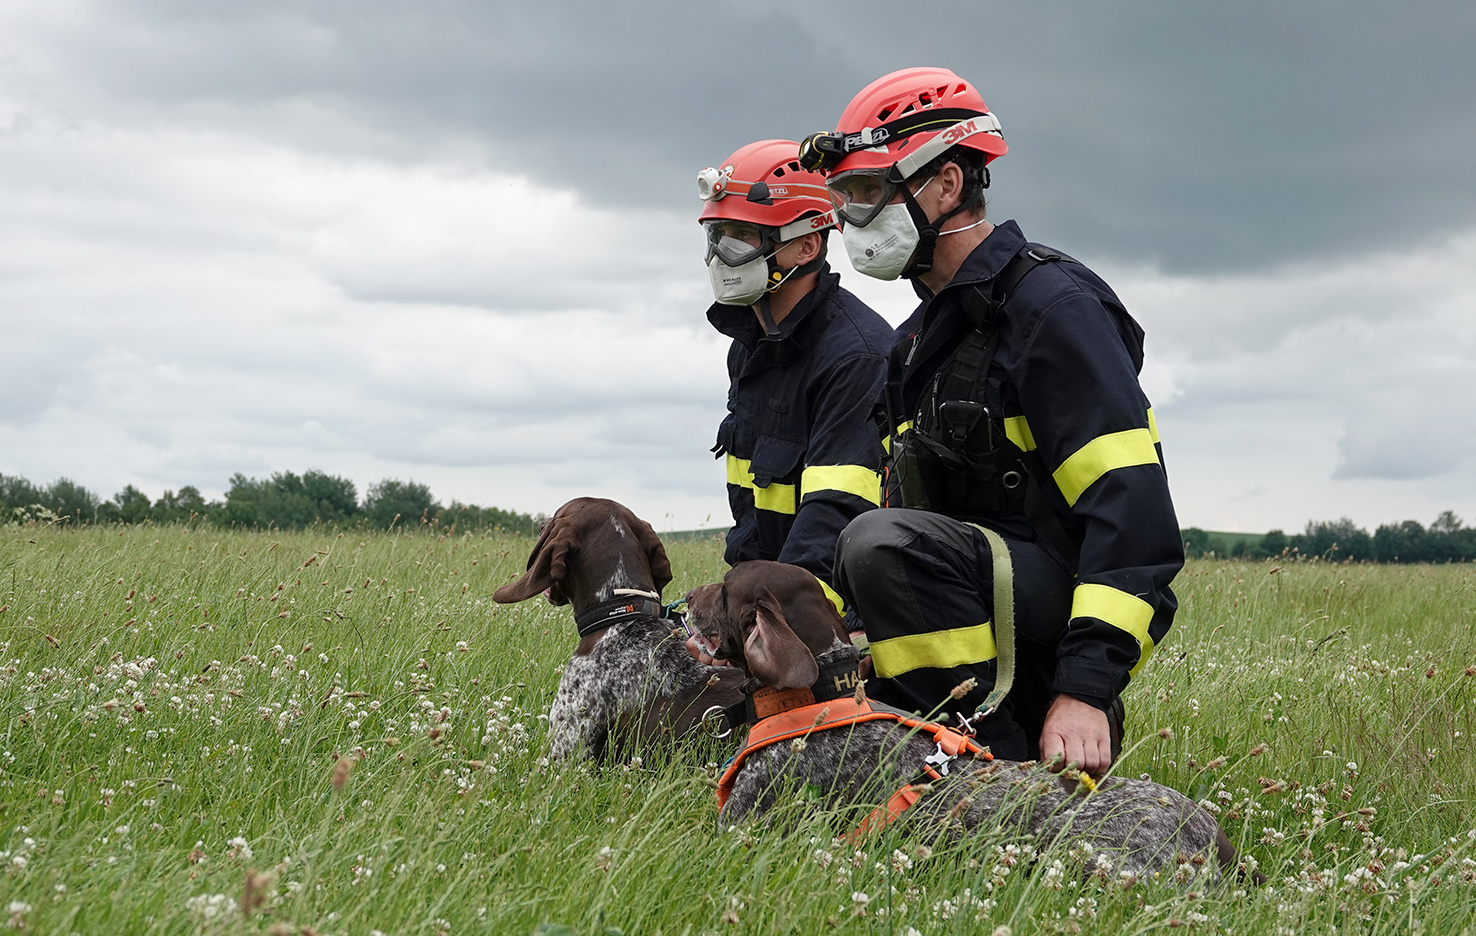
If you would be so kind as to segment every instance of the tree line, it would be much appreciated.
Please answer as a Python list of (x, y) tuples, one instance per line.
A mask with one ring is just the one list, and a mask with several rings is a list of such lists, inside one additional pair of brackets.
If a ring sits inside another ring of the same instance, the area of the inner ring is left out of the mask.
[(206, 500), (196, 487), (186, 486), (153, 500), (130, 484), (107, 501), (65, 477), (40, 487), (21, 477), (0, 474), (0, 524), (37, 521), (68, 522), (76, 525), (203, 523), (226, 527), (301, 529), (314, 525), (365, 526), (383, 529), (426, 526), (463, 530), (496, 530), (533, 535), (541, 518), (504, 509), (464, 504), (454, 500), (445, 507), (435, 499), (427, 485), (389, 478), (369, 486), (361, 502), (353, 481), (312, 469), (303, 473), (277, 472), (266, 478), (249, 478), (240, 473), (233, 475), (224, 500)]
[(1260, 559), (1279, 557), (1387, 563), (1438, 563), (1476, 560), (1476, 528), (1466, 526), (1454, 512), (1446, 510), (1428, 528), (1413, 520), (1381, 525), (1371, 534), (1347, 517), (1332, 521), (1310, 521), (1302, 534), (1287, 534), (1280, 530), (1273, 530), (1259, 537), (1237, 537), (1230, 541), (1226, 536), (1191, 527), (1182, 532), (1188, 555)]

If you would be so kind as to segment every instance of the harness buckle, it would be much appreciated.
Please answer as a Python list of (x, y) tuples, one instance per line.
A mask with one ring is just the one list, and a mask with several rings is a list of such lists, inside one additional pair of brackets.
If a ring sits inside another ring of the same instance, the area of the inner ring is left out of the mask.
[(947, 754), (944, 750), (942, 744), (938, 741), (936, 752), (924, 758), (924, 764), (936, 769), (939, 774), (945, 777), (949, 775), (951, 762), (955, 759), (952, 755)]

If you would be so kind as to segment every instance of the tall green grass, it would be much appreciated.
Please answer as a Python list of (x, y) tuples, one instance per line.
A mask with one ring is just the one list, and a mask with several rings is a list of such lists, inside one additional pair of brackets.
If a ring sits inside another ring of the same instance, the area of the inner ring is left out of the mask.
[[(149, 527), (74, 531), (9, 527), (0, 535), (0, 921), (36, 933), (604, 934), (817, 933), (1143, 932), (1180, 926), (1199, 932), (1464, 932), (1476, 917), (1476, 714), (1473, 568), (1194, 562), (1179, 579), (1179, 622), (1128, 693), (1130, 750), (1117, 772), (1150, 775), (1207, 802), (1272, 883), (1256, 891), (1082, 877), (1082, 856), (1065, 847), (1039, 855), (1029, 842), (972, 841), (930, 852), (895, 831), (856, 848), (839, 843), (826, 817), (800, 816), (795, 829), (718, 828), (710, 782), (732, 743), (710, 740), (605, 768), (545, 762), (547, 704), (575, 641), (569, 611), (537, 602), (497, 607), (490, 593), (521, 571), (531, 541), (514, 537), (236, 532)], [(701, 538), (669, 544), (676, 575), (668, 596), (722, 575), (719, 542)]]

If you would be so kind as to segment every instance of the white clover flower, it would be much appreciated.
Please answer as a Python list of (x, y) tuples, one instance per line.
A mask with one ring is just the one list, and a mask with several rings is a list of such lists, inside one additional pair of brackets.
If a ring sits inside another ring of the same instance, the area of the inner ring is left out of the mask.
[(236, 911), (238, 903), (232, 898), (223, 894), (213, 894), (209, 895), (198, 895), (186, 901), (186, 909), (199, 918), (208, 921), (219, 917), (228, 916)]

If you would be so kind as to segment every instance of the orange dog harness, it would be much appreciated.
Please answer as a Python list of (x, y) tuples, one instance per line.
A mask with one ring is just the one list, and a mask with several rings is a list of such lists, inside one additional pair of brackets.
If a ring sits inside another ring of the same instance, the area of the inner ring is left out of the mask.
[[(948, 764), (965, 752), (977, 759), (993, 760), (992, 754), (972, 738), (954, 729), (887, 706), (875, 705), (863, 698), (844, 697), (788, 709), (763, 718), (750, 728), (745, 745), (727, 766), (720, 779), (717, 794), (720, 809), (726, 804), (738, 772), (746, 759), (754, 753), (781, 742), (805, 737), (814, 732), (843, 728), (870, 721), (893, 721), (930, 738), (938, 745), (936, 752), (925, 759), (921, 772), (928, 780), (939, 780), (948, 774)], [(869, 813), (846, 838), (854, 843), (888, 825), (920, 799), (924, 784), (908, 783), (890, 796), (886, 802)]]

